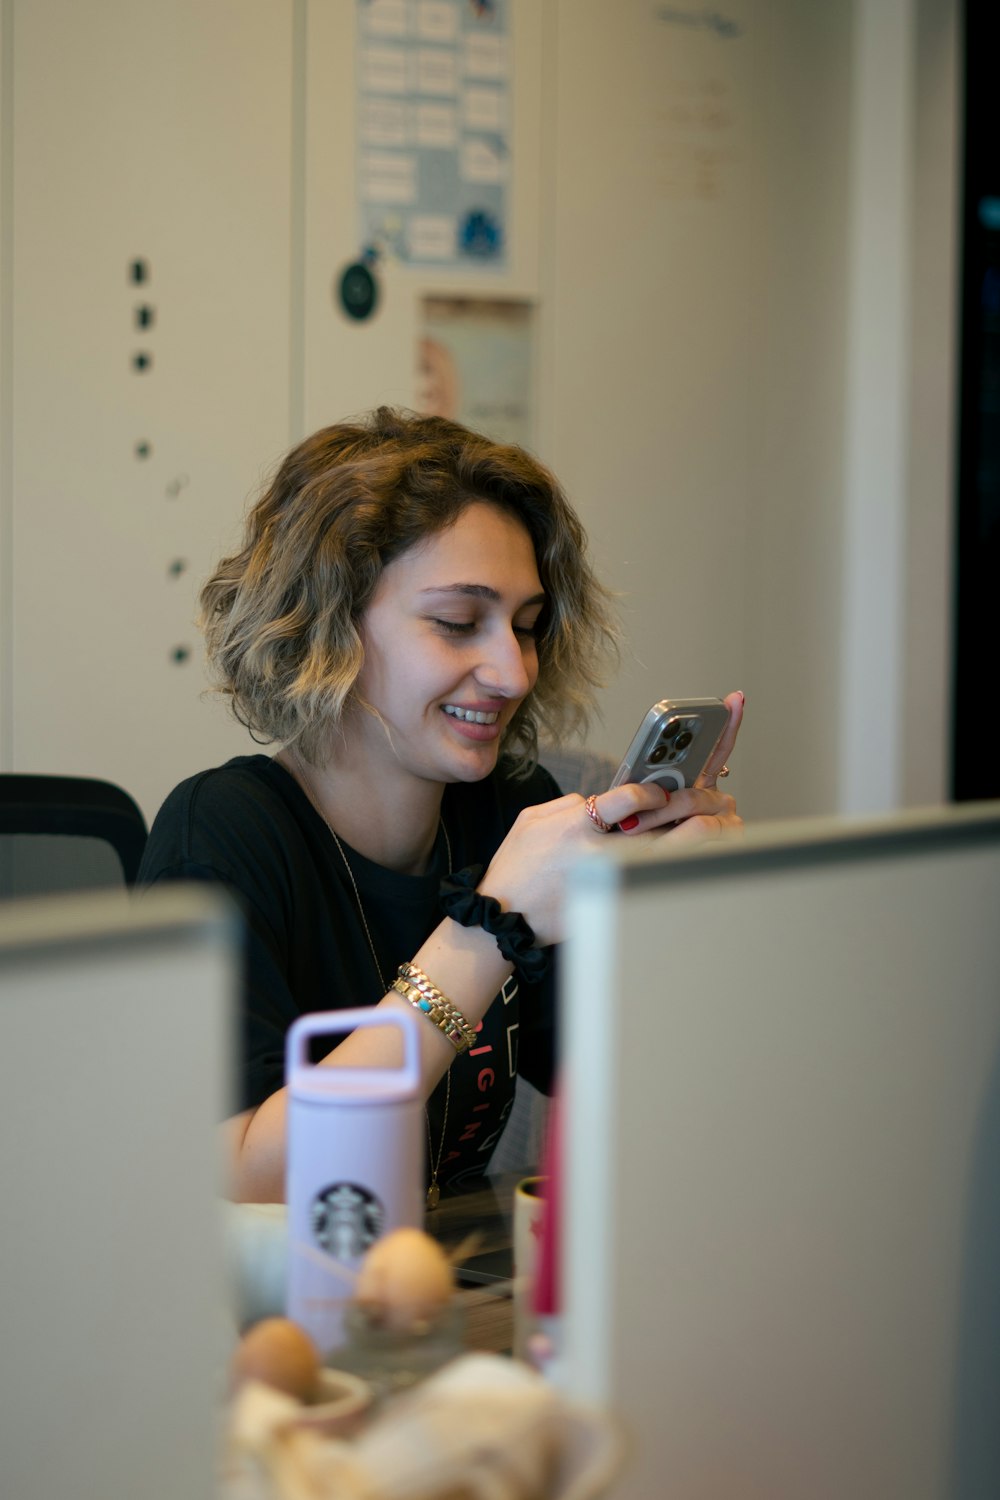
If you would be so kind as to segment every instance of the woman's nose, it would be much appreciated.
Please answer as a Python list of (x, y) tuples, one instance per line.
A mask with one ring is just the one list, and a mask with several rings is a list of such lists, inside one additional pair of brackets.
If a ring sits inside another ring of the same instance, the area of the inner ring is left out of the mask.
[(504, 630), (491, 639), (489, 647), (475, 673), (477, 681), (485, 688), (511, 698), (525, 695), (530, 689), (533, 681), (525, 655), (522, 639), (511, 630)]

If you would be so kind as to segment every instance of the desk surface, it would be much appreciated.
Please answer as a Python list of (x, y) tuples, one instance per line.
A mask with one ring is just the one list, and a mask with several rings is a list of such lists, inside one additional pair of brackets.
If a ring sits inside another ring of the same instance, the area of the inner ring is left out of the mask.
[[(494, 1178), (468, 1192), (442, 1197), (438, 1208), (426, 1214), (425, 1229), (449, 1252), (455, 1251), (468, 1236), (475, 1234), (478, 1238), (476, 1249), (481, 1252), (509, 1248), (512, 1240), (512, 1203), (514, 1186), (522, 1174), (516, 1173)], [(509, 1352), (512, 1344), (513, 1324), (512, 1288), (510, 1281), (489, 1287), (461, 1288), (458, 1295), (464, 1315), (466, 1348), (488, 1352)]]

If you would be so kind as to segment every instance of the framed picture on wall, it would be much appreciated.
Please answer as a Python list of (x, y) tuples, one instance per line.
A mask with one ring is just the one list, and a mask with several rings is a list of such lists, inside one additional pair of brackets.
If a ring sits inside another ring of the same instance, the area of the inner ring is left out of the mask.
[(414, 405), (418, 411), (454, 419), (497, 440), (531, 447), (534, 433), (533, 390), (533, 305), (527, 301), (504, 299), (429, 295), (422, 299), (416, 355), (416, 389)]

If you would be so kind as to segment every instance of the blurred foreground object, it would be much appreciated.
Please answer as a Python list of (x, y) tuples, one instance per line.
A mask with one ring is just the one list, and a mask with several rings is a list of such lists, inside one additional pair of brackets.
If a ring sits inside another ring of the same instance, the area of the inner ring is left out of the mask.
[(423, 1500), (594, 1500), (606, 1491), (621, 1467), (623, 1445), (617, 1428), (605, 1415), (570, 1404), (529, 1368), (496, 1355), (466, 1355), (389, 1406), (355, 1442), (324, 1440), (298, 1423), (302, 1408), (294, 1400), (249, 1383), (233, 1403), (229, 1438), (230, 1448), (220, 1494), (229, 1500)]

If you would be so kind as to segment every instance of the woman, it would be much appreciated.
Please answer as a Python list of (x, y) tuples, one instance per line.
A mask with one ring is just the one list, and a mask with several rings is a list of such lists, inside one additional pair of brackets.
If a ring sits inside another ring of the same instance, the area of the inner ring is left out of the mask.
[[(740, 826), (733, 801), (713, 786), (740, 726), (742, 695), (730, 696), (730, 724), (701, 787), (675, 793), (667, 804), (657, 786), (631, 784), (600, 795), (588, 810), (580, 796), (564, 796), (534, 760), (540, 725), (554, 738), (581, 725), (616, 637), (607, 598), (586, 562), (584, 532), (552, 476), (523, 450), (496, 444), (443, 418), (410, 416), (382, 408), (363, 421), (325, 428), (293, 450), (248, 518), (242, 551), (222, 561), (201, 595), (209, 658), (235, 713), (259, 739), (283, 746), (274, 756), (244, 756), (187, 780), (169, 796), (151, 831), (140, 879), (197, 878), (225, 882), (239, 897), (249, 924), (240, 1110), (225, 1126), (235, 1199), (265, 1201), (283, 1197), (285, 1125), (283, 1054), (287, 1028), (300, 1013), (376, 1003), (390, 1014), (418, 1007), (428, 1143), (429, 1197), (483, 1171), (509, 1111), (517, 1071), (545, 1090), (553, 1072), (553, 988), (548, 949), (559, 940), (564, 873), (615, 824), (632, 838), (708, 839)], [(329, 1065), (392, 1066), (394, 1028), (363, 1029), (346, 1036), (324, 1059)]]

